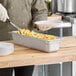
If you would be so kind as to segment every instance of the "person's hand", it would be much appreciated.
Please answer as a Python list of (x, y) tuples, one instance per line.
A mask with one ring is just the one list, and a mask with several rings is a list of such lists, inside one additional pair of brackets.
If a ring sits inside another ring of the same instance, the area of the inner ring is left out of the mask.
[(43, 31), (45, 31), (53, 28), (53, 26), (45, 25), (40, 25), (42, 26), (38, 25), (35, 24), (34, 27), (35, 28), (38, 30)]
[(7, 19), (9, 19), (9, 17), (7, 13), (7, 9), (6, 11), (5, 7), (3, 7), (3, 6), (0, 2), (0, 20), (4, 22), (6, 22)]

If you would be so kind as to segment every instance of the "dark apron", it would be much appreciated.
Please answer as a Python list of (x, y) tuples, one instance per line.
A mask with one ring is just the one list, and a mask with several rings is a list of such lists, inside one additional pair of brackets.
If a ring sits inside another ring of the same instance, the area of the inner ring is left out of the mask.
[(8, 39), (10, 39), (8, 31), (8, 28), (6, 23), (0, 22), (0, 41), (10, 40)]

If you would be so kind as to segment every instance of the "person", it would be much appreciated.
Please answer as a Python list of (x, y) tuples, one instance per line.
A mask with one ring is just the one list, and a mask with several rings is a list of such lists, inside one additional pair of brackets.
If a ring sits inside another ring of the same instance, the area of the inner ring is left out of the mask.
[[(35, 21), (46, 20), (47, 18), (47, 8), (44, 1), (42, 0), (0, 0), (0, 41), (2, 41), (9, 40), (10, 38), (10, 36), (8, 32), (12, 31), (17, 30), (17, 29), (13, 27), (13, 26), (6, 22), (7, 20), (8, 19), (12, 21), (13, 23), (17, 25), (21, 28), (27, 28), (31, 30), (33, 29), (33, 25)], [(33, 65), (31, 66), (25, 66), (9, 68), (0, 68), (0, 76), (12, 76), (13, 68), (15, 72), (15, 76), (32, 76), (33, 71), (34, 67)]]

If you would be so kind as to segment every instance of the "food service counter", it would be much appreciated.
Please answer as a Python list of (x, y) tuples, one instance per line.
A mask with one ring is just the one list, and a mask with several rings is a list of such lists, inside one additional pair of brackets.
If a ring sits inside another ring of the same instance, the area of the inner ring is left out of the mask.
[[(11, 54), (11, 55), (0, 57), (0, 68), (11, 67), (24, 66), (33, 65), (48, 64), (56, 63), (63, 62), (76, 61), (76, 37), (64, 37), (61, 41), (60, 48), (61, 49), (56, 52), (48, 53), (33, 49), (18, 45), (15, 44), (15, 49), (14, 53)], [(14, 43), (11, 41), (10, 41), (10, 42)], [(9, 42), (8, 40), (7, 42)]]

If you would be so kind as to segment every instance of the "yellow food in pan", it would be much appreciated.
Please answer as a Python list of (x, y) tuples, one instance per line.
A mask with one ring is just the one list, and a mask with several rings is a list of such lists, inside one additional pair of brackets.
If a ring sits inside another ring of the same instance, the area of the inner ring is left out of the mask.
[(50, 35), (39, 33), (32, 31), (31, 31), (27, 29), (20, 29), (22, 30), (15, 32), (18, 34), (23, 34), (21, 35), (29, 36), (41, 39), (45, 39), (50, 40), (56, 39), (57, 38), (53, 35)]

